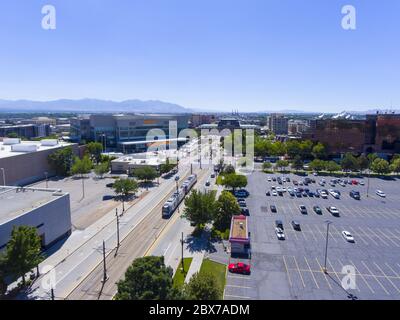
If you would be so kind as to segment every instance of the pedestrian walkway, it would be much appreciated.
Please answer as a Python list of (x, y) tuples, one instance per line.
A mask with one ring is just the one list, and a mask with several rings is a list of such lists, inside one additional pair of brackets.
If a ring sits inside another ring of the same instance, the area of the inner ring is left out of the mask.
[(199, 272), (201, 267), (205, 252), (203, 251), (199, 252), (194, 253), (192, 262), (189, 269), (185, 279), (185, 283), (188, 283), (193, 275), (198, 272)]

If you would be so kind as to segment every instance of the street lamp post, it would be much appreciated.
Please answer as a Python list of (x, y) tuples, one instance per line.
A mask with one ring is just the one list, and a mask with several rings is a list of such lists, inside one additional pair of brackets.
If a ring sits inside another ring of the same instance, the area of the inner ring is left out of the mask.
[(106, 261), (105, 246), (105, 242), (103, 239), (103, 277), (102, 282), (105, 283), (108, 279), (107, 271), (106, 266)]
[(3, 186), (6, 186), (5, 173), (5, 169), (4, 168), (0, 168), (1, 171), (2, 169), (3, 182)]
[(116, 212), (117, 224), (117, 250), (120, 246), (120, 240), (119, 225), (120, 224), (119, 221), (118, 208), (116, 208)]
[(367, 187), (367, 197), (369, 197), (369, 193), (370, 183), (370, 171), (368, 168), (368, 172)]
[(326, 272), (327, 274), (327, 258), (328, 244), (329, 228), (329, 227), (332, 222), (328, 220), (324, 222), (328, 223), (327, 224), (326, 242), (325, 251), (324, 268), (323, 270), (325, 274)]
[(182, 268), (182, 272), (185, 272), (184, 267), (184, 259), (183, 255), (184, 251), (184, 246), (183, 233), (182, 231), (181, 238), (181, 260)]
[(178, 194), (179, 188), (179, 183), (178, 185), (179, 180), (179, 176), (175, 176), (176, 187), (176, 191)]

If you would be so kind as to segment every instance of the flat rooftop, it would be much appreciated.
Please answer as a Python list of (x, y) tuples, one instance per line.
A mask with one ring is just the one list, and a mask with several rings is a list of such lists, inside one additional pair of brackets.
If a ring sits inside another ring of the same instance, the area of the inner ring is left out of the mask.
[(247, 223), (247, 218), (244, 216), (234, 216), (232, 219), (231, 229), (230, 234), (230, 238), (236, 240), (248, 240)]
[(38, 152), (47, 150), (54, 149), (74, 144), (62, 141), (59, 141), (57, 145), (51, 146), (53, 145), (47, 146), (41, 145), (41, 141), (21, 141), (20, 144), (23, 145), (34, 145), (38, 148), (37, 149), (36, 151), (28, 152), (20, 152), (12, 151), (12, 145), (8, 145), (3, 143), (3, 141), (0, 141), (0, 159), (15, 156), (21, 155), (34, 152)]
[(65, 195), (67, 193), (58, 193), (53, 190), (46, 191), (25, 189), (18, 189), (14, 188), (0, 187), (0, 201), (1, 205), (0, 218), (0, 225), (15, 218), (33, 210), (47, 203), (55, 200)]

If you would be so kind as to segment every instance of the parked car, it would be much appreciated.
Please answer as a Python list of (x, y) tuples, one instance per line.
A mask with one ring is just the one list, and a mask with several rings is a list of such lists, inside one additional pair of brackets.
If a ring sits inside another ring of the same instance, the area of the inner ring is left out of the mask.
[(232, 273), (245, 274), (247, 275), (251, 273), (251, 266), (241, 262), (237, 262), (239, 263), (232, 263), (228, 265), (228, 271)]
[(207, 187), (211, 185), (209, 184), (211, 184), (209, 180), (207, 180), (205, 184), (206, 187), (207, 185)]
[(277, 209), (275, 205), (270, 205), (271, 212), (272, 212), (276, 213), (277, 211)]
[(249, 210), (248, 208), (244, 207), (242, 208), (241, 209), (241, 214), (245, 216), (249, 216), (250, 215)]
[(285, 240), (285, 235), (282, 229), (277, 227), (276, 229), (275, 227), (275, 230), (278, 240)]
[(379, 190), (376, 190), (376, 194), (381, 197), (384, 198), (386, 197), (386, 195), (383, 191)]
[(266, 196), (270, 196), (271, 195), (270, 191), (267, 191), (266, 194)]
[(360, 193), (359, 191), (351, 190), (349, 194), (350, 196), (351, 197), (357, 200), (360, 200)]
[(276, 196), (279, 194), (274, 190), (271, 192), (272, 196)]
[(290, 223), (292, 224), (294, 230), (296, 230), (301, 231), (301, 227), (299, 222), (294, 220)]
[(315, 213), (321, 215), (322, 213), (322, 211), (320, 207), (316, 205), (312, 207), (314, 208), (313, 209)]
[(339, 215), (339, 211), (336, 207), (332, 206), (328, 207), (327, 206), (327, 210), (333, 215), (337, 216)]
[(307, 209), (304, 205), (300, 205), (299, 207), (301, 214), (307, 214)]
[(364, 181), (360, 180), (362, 181), (359, 181), (359, 183), (362, 187), (363, 186), (365, 185)]
[(239, 189), (241, 190), (236, 190), (234, 193), (234, 194), (236, 197), (245, 198), (249, 196), (249, 192), (248, 191), (244, 189)]
[(342, 234), (346, 241), (353, 243), (355, 242), (354, 238), (351, 234), (350, 232), (346, 231), (342, 231)]
[(211, 178), (215, 178), (216, 177), (215, 173), (212, 173), (211, 176)]

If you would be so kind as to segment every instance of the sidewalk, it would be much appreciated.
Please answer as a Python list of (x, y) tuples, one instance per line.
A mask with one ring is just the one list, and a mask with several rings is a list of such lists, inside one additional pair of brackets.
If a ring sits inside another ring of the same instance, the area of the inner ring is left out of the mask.
[(192, 262), (188, 271), (185, 279), (185, 283), (188, 283), (193, 275), (198, 272), (199, 272), (201, 267), (202, 263), (205, 253), (204, 251), (200, 251), (202, 252), (198, 252), (194, 253)]

